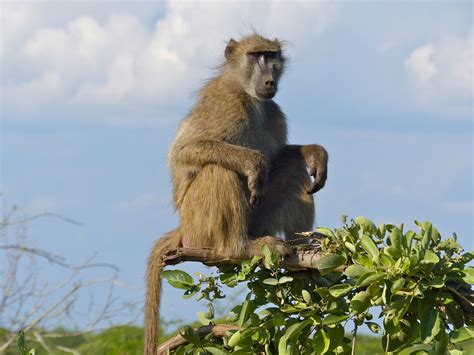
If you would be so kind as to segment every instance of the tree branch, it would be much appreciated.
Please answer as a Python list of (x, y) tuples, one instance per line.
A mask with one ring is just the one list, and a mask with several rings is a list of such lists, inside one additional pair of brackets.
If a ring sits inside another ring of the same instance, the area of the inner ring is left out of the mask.
[[(202, 326), (194, 330), (200, 339), (210, 334), (217, 337), (221, 337), (228, 336), (228, 331), (235, 330), (239, 330), (240, 327), (233, 325), (220, 324), (214, 325)], [(189, 344), (189, 342), (179, 334), (160, 345), (157, 351), (157, 355), (165, 354), (169, 352), (176, 349), (181, 346)]]
[[(175, 265), (179, 263), (187, 261), (200, 262), (212, 266), (227, 264), (234, 265), (240, 264), (245, 258), (227, 258), (223, 257), (211, 249), (191, 248), (179, 248), (170, 252), (162, 258), (164, 266)], [(280, 264), (281, 267), (292, 270), (317, 269), (316, 263), (325, 255), (315, 246), (310, 249), (300, 250), (284, 258)]]

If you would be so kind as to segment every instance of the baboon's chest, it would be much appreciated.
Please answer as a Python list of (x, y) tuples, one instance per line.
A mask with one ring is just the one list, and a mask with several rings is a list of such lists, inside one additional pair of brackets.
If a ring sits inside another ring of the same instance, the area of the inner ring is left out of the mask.
[(285, 139), (279, 131), (274, 128), (270, 120), (271, 118), (259, 113), (258, 114), (252, 115), (239, 122), (237, 129), (238, 134), (235, 135), (233, 143), (239, 145), (252, 149), (258, 150), (268, 156), (274, 156), (285, 143)]

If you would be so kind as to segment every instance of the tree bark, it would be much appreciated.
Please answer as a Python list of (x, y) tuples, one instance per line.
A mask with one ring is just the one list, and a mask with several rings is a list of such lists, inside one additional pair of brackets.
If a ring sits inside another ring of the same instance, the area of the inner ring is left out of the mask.
[[(179, 263), (187, 261), (200, 262), (211, 266), (228, 264), (233, 265), (239, 264), (245, 259), (241, 258), (224, 258), (211, 249), (185, 248), (179, 248), (169, 253), (162, 259), (165, 266), (170, 265), (175, 265)], [(295, 253), (286, 257), (281, 261), (280, 266), (287, 269), (292, 270), (317, 269), (316, 263), (325, 255), (319, 251), (319, 248), (313, 248), (311, 249), (295, 251)]]
[[(217, 337), (221, 337), (228, 336), (228, 331), (233, 330), (239, 330), (240, 327), (233, 325), (220, 324), (214, 325), (202, 326), (194, 330), (199, 338), (203, 338), (209, 334), (213, 333), (212, 334)], [(179, 334), (176, 335), (159, 346), (157, 353), (159, 355), (165, 354), (169, 351), (172, 351), (176, 349), (181, 346), (189, 344), (189, 342)]]

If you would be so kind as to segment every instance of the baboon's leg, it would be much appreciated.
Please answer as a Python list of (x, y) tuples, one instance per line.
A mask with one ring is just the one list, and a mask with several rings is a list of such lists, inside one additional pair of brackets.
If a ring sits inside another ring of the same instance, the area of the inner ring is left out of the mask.
[(183, 234), (183, 245), (190, 247), (205, 248), (210, 248), (226, 255), (233, 256), (243, 255), (247, 238), (247, 230), (249, 210), (248, 198), (245, 185), (236, 173), (217, 165), (210, 164), (202, 168), (190, 185), (180, 207), (181, 227)]
[(302, 237), (293, 233), (312, 230), (315, 215), (314, 206), (314, 200), (312, 195), (307, 193), (311, 183), (303, 158), (300, 156), (284, 156), (275, 160), (273, 167), (269, 175), (268, 189), (262, 202), (252, 214), (250, 224), (250, 234), (256, 237), (266, 235), (275, 235), (282, 232), (288, 240)]
[(189, 187), (180, 207), (181, 227), (183, 245), (187, 247), (208, 248), (215, 250), (225, 257), (250, 257), (261, 253), (261, 245), (265, 244), (272, 248), (276, 248), (281, 255), (289, 254), (290, 250), (279, 238), (260, 238), (256, 240), (249, 240), (248, 225), (250, 212), (249, 195), (246, 182), (235, 172), (217, 165), (206, 165), (197, 175)]

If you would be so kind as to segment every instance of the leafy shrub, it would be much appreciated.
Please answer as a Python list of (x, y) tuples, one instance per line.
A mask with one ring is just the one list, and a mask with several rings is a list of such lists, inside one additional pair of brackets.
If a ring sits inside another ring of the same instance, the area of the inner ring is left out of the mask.
[[(203, 325), (212, 324), (214, 317), (213, 301), (223, 297), (222, 284), (232, 287), (246, 281), (249, 291), (245, 300), (233, 309), (228, 320), (241, 327), (227, 338), (218, 339), (210, 336), (201, 339), (191, 327), (185, 327), (180, 332), (191, 344), (177, 350), (178, 354), (191, 354), (197, 350), (215, 354), (230, 353), (243, 354), (264, 352), (270, 354), (350, 353), (354, 337), (348, 337), (347, 327), (354, 325), (355, 335), (358, 327), (365, 325), (374, 333), (382, 333), (381, 350), (403, 354), (419, 353), (460, 354), (464, 351), (474, 351), (473, 303), (471, 287), (474, 279), (474, 268), (466, 266), (473, 258), (473, 252), (464, 252), (454, 235), (444, 240), (430, 222), (416, 222), (418, 231), (404, 231), (404, 227), (384, 223), (378, 227), (368, 219), (360, 217), (350, 221), (344, 215), (342, 227), (334, 230), (320, 228), (316, 231), (325, 237), (314, 239), (323, 256), (315, 261), (318, 271), (289, 271), (278, 267), (278, 257), (265, 247), (261, 250), (264, 256), (245, 261), (239, 266), (222, 266), (215, 276), (200, 275), (197, 281), (181, 270), (165, 271), (162, 276), (173, 286), (185, 290), (185, 299), (199, 294), (197, 298), (207, 300), (207, 312), (198, 312), (198, 318)], [(380, 322), (374, 322), (374, 313)]]
[(82, 354), (112, 355), (119, 354), (126, 355), (139, 354), (143, 348), (143, 328), (132, 326), (120, 326), (108, 329), (96, 334), (87, 337), (87, 341), (76, 349)]

